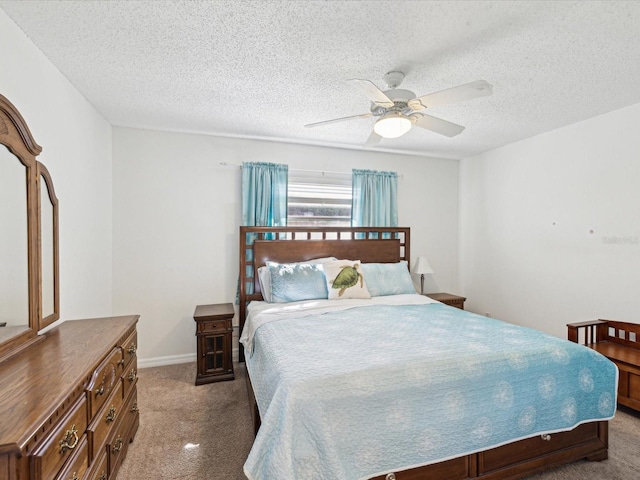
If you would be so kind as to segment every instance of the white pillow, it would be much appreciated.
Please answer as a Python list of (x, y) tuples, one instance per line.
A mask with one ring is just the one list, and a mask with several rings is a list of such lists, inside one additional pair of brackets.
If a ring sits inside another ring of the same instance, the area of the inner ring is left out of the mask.
[(328, 298), (336, 300), (341, 299), (355, 298), (366, 299), (371, 298), (362, 271), (361, 265), (359, 260), (337, 260), (339, 261), (323, 263), (323, 267), (327, 283), (328, 294)]
[[(264, 301), (272, 304), (271, 281), (271, 277), (270, 272), (267, 266), (263, 266), (258, 268), (258, 278), (260, 285), (260, 287)], [(323, 264), (329, 262), (335, 261), (338, 259), (335, 257), (322, 257), (320, 258), (314, 259), (303, 262), (298, 262), (296, 263), (313, 264)]]
[(267, 266), (263, 266), (258, 268), (258, 276), (260, 287), (262, 294), (264, 300), (270, 303), (271, 301), (271, 278), (269, 270)]

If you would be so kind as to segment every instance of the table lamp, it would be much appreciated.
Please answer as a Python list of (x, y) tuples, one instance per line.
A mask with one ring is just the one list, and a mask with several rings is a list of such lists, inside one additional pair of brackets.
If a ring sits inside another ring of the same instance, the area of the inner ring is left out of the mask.
[(430, 274), (434, 273), (434, 272), (428, 261), (426, 257), (422, 256), (418, 256), (416, 260), (413, 268), (411, 273), (415, 274), (419, 274), (421, 279), (421, 294), (424, 294), (424, 274)]

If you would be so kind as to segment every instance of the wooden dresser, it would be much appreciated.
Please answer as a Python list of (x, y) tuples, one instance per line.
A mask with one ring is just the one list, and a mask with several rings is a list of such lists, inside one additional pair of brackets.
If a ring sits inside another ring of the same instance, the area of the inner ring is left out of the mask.
[(138, 427), (139, 415), (137, 404), (137, 364), (136, 355), (137, 341), (136, 324), (139, 316), (124, 316), (65, 322), (45, 334), (45, 339), (0, 363), (0, 480), (113, 480)]

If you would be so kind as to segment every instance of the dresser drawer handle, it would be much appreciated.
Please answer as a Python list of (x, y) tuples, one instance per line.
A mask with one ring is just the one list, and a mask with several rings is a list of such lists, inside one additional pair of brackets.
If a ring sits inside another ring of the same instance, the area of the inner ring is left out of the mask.
[(63, 454), (69, 449), (70, 450), (74, 449), (77, 445), (79, 440), (78, 433), (75, 425), (76, 424), (72, 425), (70, 430), (67, 430), (63, 439), (59, 442), (60, 446), (60, 453)]
[(128, 352), (131, 356), (132, 355), (136, 353), (136, 347), (135, 343), (129, 347)]
[(122, 448), (123, 444), (123, 441), (121, 437), (118, 437), (115, 442), (114, 446), (112, 448), (112, 453), (115, 454), (119, 453)]
[(133, 413), (139, 412), (139, 408), (138, 407), (137, 402), (138, 401), (134, 402), (132, 406), (130, 411)]
[(116, 410), (112, 405), (108, 411), (108, 412), (105, 419), (106, 423), (109, 423), (114, 421), (116, 417)]
[(100, 396), (104, 394), (105, 390), (104, 383), (103, 386), (102, 384), (98, 390), (96, 390), (96, 396)]
[(79, 477), (77, 476), (77, 472), (73, 472), (73, 476), (72, 476), (71, 480), (79, 480)]
[(132, 382), (133, 381), (135, 380), (136, 376), (136, 370), (134, 369), (132, 369), (129, 374), (128, 376), (128, 380)]
[(124, 366), (125, 361), (126, 360), (122, 359), (118, 361), (117, 364), (118, 365), (120, 365)]
[(106, 472), (104, 472), (99, 476), (98, 480), (106, 480), (107, 478), (107, 476)]
[(551, 441), (551, 435), (549, 434), (542, 434), (541, 437), (542, 440), (545, 441)]

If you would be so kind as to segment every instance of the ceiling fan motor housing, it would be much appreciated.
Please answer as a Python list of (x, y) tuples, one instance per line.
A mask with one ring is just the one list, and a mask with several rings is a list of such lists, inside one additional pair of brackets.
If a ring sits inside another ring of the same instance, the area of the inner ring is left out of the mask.
[(376, 115), (382, 115), (387, 112), (391, 111), (395, 111), (403, 113), (407, 113), (411, 110), (408, 106), (409, 101), (415, 98), (415, 94), (410, 91), (402, 89), (394, 89), (383, 92), (395, 105), (392, 107), (382, 107), (371, 102), (371, 111)]

